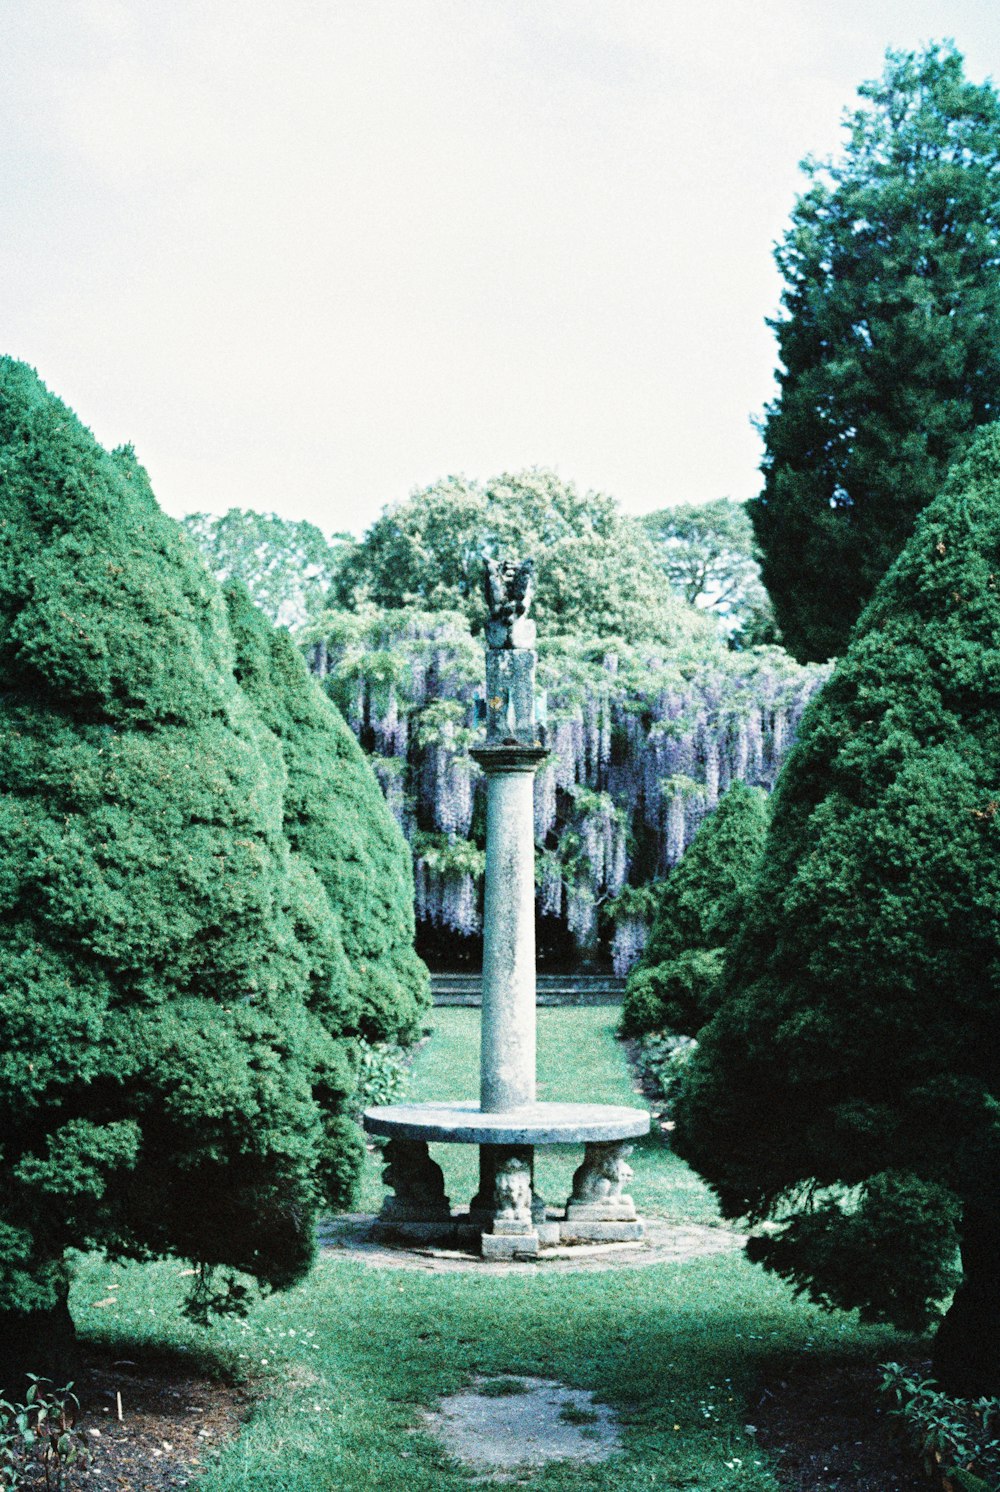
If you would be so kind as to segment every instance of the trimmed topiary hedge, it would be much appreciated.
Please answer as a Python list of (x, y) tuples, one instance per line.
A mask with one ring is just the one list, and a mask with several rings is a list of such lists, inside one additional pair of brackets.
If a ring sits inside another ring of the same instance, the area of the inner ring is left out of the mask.
[(937, 1338), (935, 1369), (949, 1391), (971, 1397), (1000, 1390), (1000, 904), (1000, 426), (979, 435), (877, 591), (830, 683), (810, 706), (777, 787), (763, 866), (726, 972), (724, 1005), (703, 1032), (680, 1095), (675, 1143), (718, 1192), (725, 1213), (777, 1222), (752, 1243), (752, 1255), (818, 1300), (914, 1328), (936, 1319), (954, 1277), (955, 1247), (961, 1242), (963, 1281)]
[[(299, 669), (289, 671), (283, 709), (322, 716), (347, 765), (330, 780), (326, 817), (341, 813), (360, 873), (328, 874), (314, 821), (319, 797), (306, 789), (301, 761), (261, 719), (268, 711), (236, 682), (237, 659), (223, 595), (178, 527), (158, 510), (145, 474), (129, 449), (108, 454), (27, 367), (5, 358), (0, 364), (0, 862), (0, 1382), (10, 1390), (19, 1371), (60, 1372), (70, 1343), (66, 1249), (98, 1247), (117, 1257), (171, 1254), (246, 1271), (270, 1287), (298, 1280), (313, 1258), (316, 1211), (348, 1198), (359, 1166), (360, 1136), (344, 1115), (355, 1080), (352, 1031), (363, 1028), (368, 975), (356, 958), (358, 919), (393, 904), (375, 943), (393, 968), (371, 999), (388, 1029), (412, 1030), (423, 976), (406, 953), (406, 858), (348, 734)], [(370, 859), (365, 817), (377, 801)], [(365, 890), (377, 876), (386, 882), (379, 902)]]
[(627, 981), (621, 1021), (623, 1035), (665, 1030), (694, 1037), (719, 1006), (726, 948), (740, 925), (762, 855), (768, 820), (767, 796), (762, 790), (736, 781), (724, 795), (714, 813), (704, 820), (687, 852), (662, 882), (654, 924), (643, 957)]
[(335, 706), (308, 673), (303, 656), (286, 631), (274, 628), (238, 582), (225, 588), (237, 655), (236, 676), (266, 725), (279, 739), (288, 774), (284, 824), (291, 846), (318, 877), (335, 912), (337, 936), (346, 960), (342, 992), (345, 1025), (373, 1041), (410, 1041), (418, 1034), (430, 999), (427, 971), (414, 952), (413, 874), (409, 849), (358, 743)]

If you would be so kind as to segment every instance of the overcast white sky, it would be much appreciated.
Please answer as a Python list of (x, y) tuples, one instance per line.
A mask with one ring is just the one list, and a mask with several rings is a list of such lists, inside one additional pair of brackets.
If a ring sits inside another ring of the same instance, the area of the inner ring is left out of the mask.
[(749, 421), (771, 394), (775, 354), (765, 322), (781, 290), (770, 256), (799, 186), (798, 159), (837, 148), (840, 116), (861, 80), (880, 73), (884, 49), (953, 36), (974, 79), (1000, 75), (1000, 21), (995, 0), (367, 0), (3, 0), (0, 10), (1, 349), (30, 362), (108, 446), (132, 439), (170, 513), (243, 505), (359, 532), (385, 504), (449, 472), (483, 477), (537, 463), (617, 496), (629, 511), (757, 491), (760, 445)]

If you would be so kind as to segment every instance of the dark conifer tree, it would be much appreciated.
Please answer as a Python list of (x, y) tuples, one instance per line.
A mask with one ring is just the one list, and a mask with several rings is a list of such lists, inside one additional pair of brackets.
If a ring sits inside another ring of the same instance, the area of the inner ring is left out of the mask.
[(370, 1040), (409, 1041), (417, 1034), (430, 997), (426, 969), (414, 951), (413, 871), (410, 852), (356, 740), (334, 704), (309, 675), (301, 653), (286, 631), (275, 629), (240, 584), (231, 584), (225, 591), (237, 650), (237, 677), (265, 723), (280, 741), (288, 775), (285, 803), (285, 831), (293, 849), (316, 874), (334, 910), (337, 938), (344, 952), (343, 1014), (338, 1016), (339, 1027), (355, 1030)]
[(938, 1375), (950, 1390), (974, 1395), (1000, 1392), (1000, 426), (981, 432), (879, 587), (830, 683), (809, 708), (772, 800), (772, 821), (760, 874), (726, 971), (724, 1001), (689, 1065), (677, 1114), (676, 1146), (716, 1188), (726, 1215), (777, 1222), (750, 1244), (750, 1254), (826, 1305), (859, 1306), (865, 1318), (916, 1328), (935, 1320), (953, 1282), (956, 1244), (961, 1244), (962, 1281), (935, 1344)]
[(1000, 99), (992, 84), (974, 85), (964, 77), (962, 58), (949, 46), (932, 46), (920, 54), (888, 53), (883, 77), (860, 87), (863, 104), (848, 120), (848, 141), (838, 161), (803, 163), (808, 180), (775, 256), (785, 282), (782, 316), (772, 323), (780, 347), (779, 395), (765, 413), (764, 493), (748, 505), (762, 554), (762, 570), (785, 645), (802, 661), (840, 654), (859, 613), (977, 427), (1000, 414)]

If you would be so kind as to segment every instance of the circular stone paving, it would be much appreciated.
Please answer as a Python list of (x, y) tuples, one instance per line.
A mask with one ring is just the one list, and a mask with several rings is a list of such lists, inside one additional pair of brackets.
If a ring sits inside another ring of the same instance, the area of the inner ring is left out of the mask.
[(426, 1428), (442, 1442), (450, 1456), (481, 1473), (492, 1473), (495, 1480), (508, 1480), (515, 1472), (536, 1468), (550, 1461), (602, 1462), (621, 1449), (620, 1433), (611, 1408), (596, 1402), (589, 1391), (567, 1388), (555, 1381), (515, 1375), (504, 1375), (493, 1378), (477, 1377), (469, 1388), (442, 1399), (438, 1409), (425, 1414)]
[(323, 1222), (318, 1239), (326, 1257), (349, 1257), (374, 1267), (426, 1271), (431, 1273), (474, 1270), (501, 1274), (538, 1272), (555, 1273), (640, 1267), (735, 1251), (743, 1245), (746, 1236), (723, 1225), (672, 1224), (657, 1218), (645, 1217), (646, 1235), (643, 1241), (613, 1244), (580, 1244), (544, 1250), (536, 1259), (491, 1261), (469, 1252), (418, 1246), (395, 1246), (370, 1240), (369, 1234), (375, 1218), (372, 1214), (343, 1214)]

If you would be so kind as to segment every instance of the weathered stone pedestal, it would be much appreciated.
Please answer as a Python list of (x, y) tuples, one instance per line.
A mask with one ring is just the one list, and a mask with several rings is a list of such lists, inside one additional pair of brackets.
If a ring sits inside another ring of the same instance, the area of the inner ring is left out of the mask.
[(383, 1180), (395, 1193), (386, 1198), (374, 1229), (375, 1236), (385, 1239), (399, 1238), (414, 1243), (430, 1243), (452, 1232), (454, 1226), (450, 1204), (445, 1192), (443, 1173), (439, 1165), (431, 1159), (426, 1140), (395, 1136), (389, 1139), (384, 1148)]
[(485, 1258), (503, 1258), (538, 1254), (539, 1240), (533, 1216), (532, 1161), (515, 1152), (497, 1156), (493, 1172), (494, 1182), (488, 1221), (481, 1236), (481, 1249)]
[(621, 1190), (634, 1175), (626, 1159), (632, 1148), (629, 1144), (611, 1141), (586, 1144), (584, 1161), (574, 1175), (572, 1192), (566, 1206), (565, 1220), (560, 1235), (567, 1241), (596, 1242), (621, 1242), (641, 1239), (645, 1227), (638, 1218), (632, 1197)]
[[(629, 1242), (642, 1238), (643, 1226), (622, 1187), (631, 1176), (626, 1141), (649, 1132), (647, 1111), (603, 1105), (536, 1103), (535, 914), (533, 776), (547, 754), (538, 741), (534, 710), (535, 680), (534, 624), (525, 617), (531, 589), (531, 561), (519, 566), (490, 560), (487, 565), (486, 743), (471, 753), (487, 779), (487, 806), (480, 1084), (480, 1104), (464, 1103), (382, 1106), (364, 1114), (365, 1129), (388, 1138), (384, 1179), (394, 1190), (375, 1225), (379, 1232), (421, 1242), (477, 1242), (485, 1259), (536, 1257), (546, 1248), (569, 1242)], [(577, 1169), (564, 1218), (552, 1216), (533, 1188), (534, 1152), (537, 1145), (584, 1143), (584, 1163)], [(467, 1213), (453, 1213), (444, 1194), (443, 1176), (427, 1152), (427, 1141), (480, 1146), (480, 1185)]]
[[(363, 1118), (367, 1131), (389, 1137), (385, 1178), (398, 1195), (388, 1199), (376, 1226), (398, 1235), (407, 1231), (414, 1241), (427, 1242), (434, 1234), (441, 1241), (478, 1237), (485, 1258), (534, 1256), (549, 1246), (571, 1242), (630, 1242), (644, 1236), (632, 1199), (622, 1189), (632, 1174), (626, 1159), (631, 1147), (627, 1142), (649, 1132), (649, 1114), (644, 1110), (620, 1106), (537, 1102), (502, 1113), (484, 1113), (478, 1104), (460, 1103), (397, 1105), (368, 1109)], [(480, 1187), (468, 1211), (442, 1213), (443, 1181), (430, 1183), (424, 1159), (427, 1142), (477, 1144), (480, 1150)], [(584, 1160), (575, 1173), (565, 1218), (550, 1215), (532, 1185), (534, 1153), (539, 1145), (584, 1144)], [(409, 1160), (427, 1183), (397, 1178), (398, 1166)], [(405, 1219), (395, 1209), (401, 1185), (407, 1213)]]

